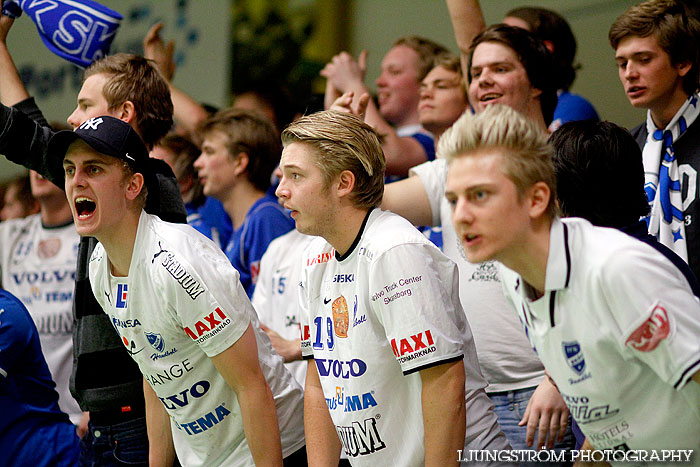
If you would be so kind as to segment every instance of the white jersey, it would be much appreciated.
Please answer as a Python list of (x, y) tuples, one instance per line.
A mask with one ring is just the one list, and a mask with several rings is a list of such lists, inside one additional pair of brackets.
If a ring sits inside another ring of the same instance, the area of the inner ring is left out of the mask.
[[(257, 313), (261, 323), (278, 333), (282, 337), (288, 340), (294, 340), (299, 339), (299, 283), (304, 251), (308, 245), (315, 237), (302, 234), (295, 229), (288, 233), (273, 240), (269, 245), (260, 262), (260, 269), (255, 290), (251, 301)], [(306, 362), (297, 360), (285, 364), (300, 385), (304, 386), (307, 366)]]
[(238, 279), (238, 274), (218, 246), (188, 225), (167, 223), (142, 211), (139, 223), (128, 277), (111, 277), (107, 255), (101, 243), (95, 248), (90, 264), (90, 279), (96, 298), (111, 319), (124, 344), (170, 415), (174, 444), (180, 462), (185, 466), (251, 466), (253, 461), (245, 438), (239, 405), (235, 394), (214, 366), (210, 358), (221, 353), (237, 341), (250, 324), (254, 328), (261, 368), (275, 400), (284, 457), (304, 446), (302, 390), (285, 368), (281, 359), (272, 349), (268, 338), (259, 328), (257, 317)]
[(0, 223), (0, 267), (2, 271), (2, 287), (18, 297), (29, 311), (38, 329), (42, 350), (59, 394), (59, 407), (67, 413), (74, 424), (80, 423), (81, 410), (69, 391), (69, 384), (73, 361), (72, 332), (72, 306), (79, 237), (72, 222), (62, 226), (47, 228), (42, 226), (40, 214), (35, 214), (26, 218), (10, 220)]
[(470, 330), (459, 302), (456, 266), (401, 216), (375, 209), (368, 216), (354, 244), (344, 257), (338, 257), (331, 246), (322, 238), (315, 239), (307, 250), (301, 284), (302, 312), (302, 351), (305, 358), (314, 358), (330, 414), (346, 453), (353, 465), (422, 465), (425, 459), (420, 370), (458, 359), (463, 360), (466, 374), (467, 445), (474, 449), (507, 449), (504, 436), (501, 445), (489, 445), (500, 432), (490, 401), (482, 389), (487, 385), (479, 370)]
[(526, 327), (527, 333), (582, 431), (596, 449), (700, 449), (700, 386), (688, 380), (700, 367), (700, 305), (681, 272), (653, 248), (616, 230), (594, 227), (584, 219), (554, 220), (551, 230), (544, 296), (535, 300), (530, 286), (515, 272), (502, 267), (503, 286)]
[(544, 377), (543, 365), (533, 351), (516, 316), (512, 311), (503, 294), (496, 261), (474, 264), (467, 261), (451, 220), (451, 208), (444, 196), (447, 170), (446, 160), (442, 159), (425, 163), (411, 169), (411, 173), (417, 175), (423, 184), (431, 205), (433, 226), (442, 226), (443, 244), (443, 252), (458, 265), (460, 275), (459, 288), (461, 302), (474, 336), (474, 340), (481, 369), (489, 385), (486, 391), (495, 392), (522, 389), (538, 385)]

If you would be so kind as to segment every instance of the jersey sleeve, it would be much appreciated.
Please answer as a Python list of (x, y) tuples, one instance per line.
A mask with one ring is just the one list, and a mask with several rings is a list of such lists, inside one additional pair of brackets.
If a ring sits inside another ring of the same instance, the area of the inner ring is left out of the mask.
[(252, 296), (251, 302), (262, 324), (269, 325), (267, 320), (272, 292), (272, 287), (274, 263), (274, 252), (269, 250), (261, 257), (258, 278), (255, 289)]
[(396, 246), (379, 255), (371, 264), (369, 277), (370, 289), (370, 301), (372, 310), (384, 326), (386, 337), (404, 374), (409, 374), (436, 365), (463, 357), (465, 324), (464, 313), (459, 302), (457, 270), (456, 265), (431, 245), (416, 243)]
[(411, 136), (411, 137), (417, 140), (417, 141), (422, 147), (426, 154), (426, 160), (431, 161), (435, 159), (435, 149), (434, 140), (431, 136), (421, 133), (417, 133)]
[(432, 214), (432, 226), (441, 226), (440, 209), (440, 204), (444, 195), (445, 190), (446, 162), (443, 158), (434, 161), (421, 164), (410, 169), (409, 173), (414, 176), (418, 176), (422, 183), (429, 200)]
[(241, 272), (241, 280), (249, 296), (252, 296), (257, 282), (261, 259), (271, 241), (278, 237), (287, 233), (294, 227), (291, 219), (275, 205), (264, 207), (250, 220), (243, 233), (243, 238), (241, 242), (245, 250), (239, 253), (242, 255), (243, 270)]
[(39, 173), (61, 188), (64, 189), (63, 176), (61, 161), (50, 161), (47, 152), (49, 140), (54, 133), (50, 127), (39, 124), (17, 108), (11, 108), (0, 104), (0, 154), (6, 155), (7, 159)]
[(165, 296), (170, 297), (171, 303), (185, 334), (197, 344), (207, 356), (213, 357), (226, 350), (241, 337), (251, 322), (252, 306), (238, 279), (238, 273), (231, 265), (226, 257), (214, 243), (202, 236), (192, 242), (189, 252), (193, 261), (187, 261), (179, 255), (166, 256), (160, 263), (160, 276), (166, 289)]
[(4, 294), (0, 298), (0, 378), (5, 378), (12, 372), (14, 367), (19, 363), (26, 350), (30, 344), (34, 334), (38, 340), (38, 334), (32, 321), (28, 313), (18, 301), (8, 299)]
[(618, 327), (618, 343), (623, 349), (623, 354), (643, 361), (664, 381), (680, 389), (700, 367), (700, 305), (682, 274), (662, 255), (649, 247), (647, 253), (638, 249), (621, 252), (613, 257), (605, 266), (601, 281), (606, 300), (610, 303), (614, 321)]
[(302, 359), (313, 359), (313, 351), (311, 341), (311, 328), (310, 324), (312, 320), (309, 309), (309, 297), (308, 293), (309, 289), (309, 285), (307, 277), (307, 270), (303, 268), (300, 275), (298, 287), (299, 317), (300, 337), (301, 341)]

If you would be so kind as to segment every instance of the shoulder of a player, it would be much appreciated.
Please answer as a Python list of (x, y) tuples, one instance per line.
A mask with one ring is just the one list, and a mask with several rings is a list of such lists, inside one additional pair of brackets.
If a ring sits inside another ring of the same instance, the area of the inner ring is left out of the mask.
[(12, 322), (14, 327), (29, 325), (31, 322), (31, 316), (22, 302), (8, 291), (2, 290), (0, 288), (0, 324), (4, 322)]
[[(679, 273), (669, 260), (651, 246), (628, 235), (616, 229), (597, 227), (572, 220), (565, 222), (571, 233), (572, 241), (578, 243), (573, 245), (572, 252), (574, 256), (572, 260), (574, 270), (585, 271), (585, 274), (600, 278), (603, 284), (611, 286), (633, 279), (636, 284), (641, 278), (637, 276), (643, 271), (653, 274), (656, 269), (661, 277), (671, 272), (678, 275)], [(636, 271), (634, 277), (631, 271)]]
[(0, 234), (8, 238), (23, 235), (27, 235), (35, 229), (41, 227), (41, 223), (40, 214), (34, 214), (23, 218), (10, 219), (0, 222)]
[(379, 211), (373, 221), (367, 225), (366, 229), (358, 246), (363, 247), (372, 252), (372, 256), (376, 259), (385, 253), (392, 251), (398, 247), (404, 247), (420, 249), (429, 248), (433, 245), (428, 239), (404, 218), (388, 211)]

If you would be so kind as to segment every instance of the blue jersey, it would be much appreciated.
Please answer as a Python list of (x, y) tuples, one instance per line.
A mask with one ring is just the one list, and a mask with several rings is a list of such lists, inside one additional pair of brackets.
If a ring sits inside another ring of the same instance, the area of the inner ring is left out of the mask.
[(34, 467), (53, 465), (64, 466), (77, 465), (79, 447), (74, 425), (70, 423), (68, 415), (62, 412), (58, 405), (58, 394), (42, 352), (37, 329), (27, 310), (22, 303), (7, 291), (0, 290), (0, 414), (0, 465), (30, 465)]
[(233, 230), (231, 220), (220, 201), (209, 197), (205, 197), (203, 202), (190, 202), (185, 205), (187, 212), (187, 223), (193, 227), (198, 231), (212, 240), (223, 249), (228, 244)]
[(280, 206), (274, 197), (266, 195), (253, 204), (246, 216), (242, 226), (234, 231), (225, 252), (230, 261), (240, 274), (240, 280), (249, 298), (252, 297), (259, 270), (259, 263), (269, 244), (274, 239), (294, 229), (294, 222), (284, 208)]
[(580, 95), (574, 94), (567, 91), (559, 92), (557, 105), (555, 109), (552, 122), (549, 126), (549, 131), (553, 132), (565, 123), (572, 121), (591, 120), (598, 121), (599, 117), (595, 109), (591, 103)]

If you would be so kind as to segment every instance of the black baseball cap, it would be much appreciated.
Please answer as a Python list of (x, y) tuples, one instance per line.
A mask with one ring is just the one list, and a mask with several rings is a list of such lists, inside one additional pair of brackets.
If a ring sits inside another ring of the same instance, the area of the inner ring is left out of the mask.
[(48, 150), (50, 169), (59, 181), (63, 176), (63, 160), (70, 144), (77, 140), (81, 139), (97, 152), (120, 159), (124, 160), (137, 172), (148, 175), (150, 165), (148, 150), (138, 134), (129, 124), (119, 119), (109, 116), (101, 116), (92, 118), (86, 121), (73, 131), (67, 130), (56, 132), (49, 141)]

